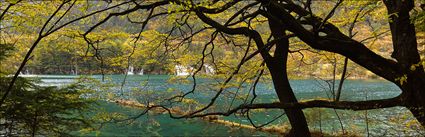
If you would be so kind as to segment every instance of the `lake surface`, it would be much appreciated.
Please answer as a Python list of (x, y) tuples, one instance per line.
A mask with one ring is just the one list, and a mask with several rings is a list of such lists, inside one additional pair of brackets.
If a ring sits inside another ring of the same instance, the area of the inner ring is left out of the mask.
[[(415, 121), (411, 114), (407, 109), (400, 107), (382, 109), (365, 111), (356, 111), (325, 109), (304, 109), (311, 130), (319, 131), (321, 130), (327, 133), (332, 133), (341, 131), (341, 127), (338, 117), (340, 118), (345, 130), (363, 136), (369, 134), (377, 136), (423, 136), (425, 132), (415, 125), (412, 125)], [(196, 136), (202, 135), (215, 136), (275, 136), (264, 132), (233, 128), (196, 119), (173, 119), (165, 114), (149, 114), (140, 117), (134, 120), (117, 123), (113, 122), (104, 124), (97, 132), (90, 132), (82, 135), (119, 136)], [(106, 81), (116, 84), (109, 87), (110, 90), (106, 90), (97, 89), (101, 92), (107, 92), (115, 96), (121, 95), (122, 98), (134, 98), (139, 99), (144, 98), (143, 94), (137, 95), (130, 91), (138, 90), (142, 92), (146, 91), (163, 92), (171, 89), (183, 91), (188, 91), (192, 88), (192, 84), (188, 83), (184, 84), (168, 83), (170, 76), (160, 75), (141, 76), (137, 75), (133, 75), (127, 76), (125, 84), (121, 91), (120, 85), (124, 78), (124, 75), (111, 75), (105, 77)], [(351, 101), (389, 98), (399, 95), (400, 91), (398, 87), (392, 83), (381, 80), (347, 80), (344, 85), (341, 100), (353, 100)], [(326, 83), (321, 80), (291, 80), (291, 85), (298, 99), (299, 100), (321, 98), (329, 98), (330, 93)], [(129, 117), (137, 116), (144, 110), (128, 108), (104, 101), (99, 101), (99, 105), (95, 111), (89, 113), (104, 112), (108, 112), (111, 114), (120, 114)], [(76, 81), (77, 76), (62, 76), (54, 75), (45, 76), (41, 75), (37, 77), (41, 79), (43, 85), (63, 86)], [(277, 100), (274, 90), (270, 82), (262, 82), (257, 86), (258, 102), (268, 102)], [(251, 114), (254, 122), (258, 125), (265, 123), (282, 114), (282, 110), (267, 110), (269, 111), (255, 112)], [(233, 115), (223, 119), (245, 124), (250, 124), (246, 118)], [(225, 96), (220, 98), (217, 108), (227, 109), (230, 98)], [(191, 97), (201, 102), (210, 100), (211, 96), (208, 94), (196, 94)], [(288, 124), (285, 116), (284, 116), (271, 123), (271, 125), (277, 125)], [(213, 81), (205, 79), (197, 81), (202, 85)], [(89, 76), (101, 80), (101, 76)], [(249, 92), (241, 90), (240, 92)]]

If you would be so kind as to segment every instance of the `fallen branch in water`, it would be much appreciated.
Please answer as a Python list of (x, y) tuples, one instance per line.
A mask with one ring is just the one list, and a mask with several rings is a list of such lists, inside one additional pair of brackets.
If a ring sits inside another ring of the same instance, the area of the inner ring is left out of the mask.
[[(231, 127), (241, 128), (245, 129), (261, 131), (273, 134), (285, 135), (290, 131), (289, 127), (285, 126), (271, 126), (259, 128), (255, 128), (254, 126), (246, 124), (243, 124), (226, 120), (218, 119), (221, 117), (217, 116), (214, 116), (210, 115), (208, 116), (200, 117), (200, 119), (213, 123), (219, 124)], [(149, 110), (155, 113), (167, 113), (168, 111), (160, 107), (150, 108), (154, 106), (155, 105), (151, 105), (149, 106), (145, 105), (133, 100), (123, 100), (122, 99), (118, 100), (110, 101), (118, 104), (124, 106), (142, 109), (152, 108)], [(177, 109), (170, 109), (170, 112), (175, 115), (182, 115), (187, 114), (182, 111)]]
[[(226, 120), (219, 119), (219, 115), (227, 116), (234, 113), (239, 110), (246, 109), (272, 109), (295, 108), (313, 108), (317, 107), (326, 108), (345, 109), (356, 110), (362, 110), (391, 107), (398, 106), (399, 100), (398, 96), (397, 98), (385, 99), (381, 100), (359, 101), (336, 101), (338, 102), (327, 100), (313, 100), (303, 101), (296, 103), (267, 103), (253, 104), (241, 105), (227, 112), (203, 113), (204, 114), (187, 115), (191, 112), (185, 112), (179, 109), (175, 108), (167, 108), (153, 104), (147, 105), (142, 104), (137, 101), (131, 100), (122, 100), (124, 99), (110, 101), (118, 104), (124, 106), (141, 109), (145, 109), (146, 111), (150, 111), (155, 113), (162, 114), (179, 115), (185, 117), (176, 117), (179, 118), (196, 118), (196, 117), (209, 122), (223, 125), (236, 128), (241, 128), (245, 129), (265, 132), (273, 134), (283, 135), (284, 136), (289, 134), (290, 128), (287, 126), (269, 126), (265, 127), (257, 128), (251, 125), (234, 122)], [(311, 131), (312, 136), (324, 136), (323, 133)], [(357, 136), (345, 133), (344, 136)], [(342, 134), (338, 134), (335, 136), (339, 136)]]

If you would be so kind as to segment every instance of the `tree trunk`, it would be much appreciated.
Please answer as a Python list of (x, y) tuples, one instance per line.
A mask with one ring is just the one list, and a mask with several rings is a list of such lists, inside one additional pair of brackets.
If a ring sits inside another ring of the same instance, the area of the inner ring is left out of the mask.
[[(275, 89), (279, 99), (281, 103), (286, 103), (297, 102), (297, 100), (290, 86), (287, 76), (285, 68), (283, 66), (286, 64), (275, 62), (275, 64), (267, 65), (270, 71)], [(305, 137), (310, 136), (310, 135), (307, 123), (304, 115), (302, 111), (302, 109), (284, 109), (292, 128), (290, 134), (290, 136), (300, 136)]]
[(420, 60), (420, 56), (417, 47), (417, 42), (415, 28), (414, 24), (411, 23), (409, 12), (413, 9), (414, 5), (414, 0), (406, 0), (402, 1), (398, 0), (383, 0), (387, 8), (389, 17), (389, 21), (392, 37), (394, 51), (391, 56), (396, 59), (401, 66), (403, 71), (404, 77), (407, 81), (399, 80), (397, 84), (402, 90), (402, 98), (404, 103), (403, 105), (407, 107), (421, 124), (424, 128), (425, 126), (425, 74), (424, 69)]
[[(270, 28), (274, 39), (281, 39), (277, 42), (274, 57), (269, 59), (266, 59), (266, 63), (269, 70), (271, 74), (275, 90), (281, 103), (285, 103), (298, 102), (293, 92), (288, 79), (286, 67), (287, 63), (287, 57), (289, 50), (289, 42), (288, 38), (281, 38), (285, 36), (284, 29), (277, 22), (269, 21)], [(304, 115), (302, 109), (284, 109), (287, 116), (292, 127), (291, 131), (289, 136), (306, 137), (310, 136), (310, 134), (306, 120)]]
[(420, 123), (424, 128), (425, 126), (425, 91), (424, 93), (425, 86), (423, 78), (419, 78), (416, 76), (411, 76), (411, 78), (410, 79), (408, 75), (407, 82), (402, 85), (402, 92), (403, 90), (402, 97), (405, 106), (410, 110), (413, 115)]

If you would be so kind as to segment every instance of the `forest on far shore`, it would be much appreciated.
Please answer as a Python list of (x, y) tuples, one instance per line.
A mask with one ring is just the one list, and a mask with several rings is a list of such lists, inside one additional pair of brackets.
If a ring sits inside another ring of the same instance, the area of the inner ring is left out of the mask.
[[(176, 66), (180, 65), (192, 72), (202, 55), (204, 46), (209, 40), (211, 31), (202, 31), (189, 41), (181, 42), (180, 36), (182, 32), (176, 31), (170, 32), (176, 17), (170, 16), (163, 18), (152, 18), (146, 26), (146, 31), (139, 33), (138, 25), (134, 25), (134, 21), (129, 16), (112, 16), (108, 21), (98, 27), (97, 31), (92, 32), (86, 37), (96, 40), (89, 44), (86, 38), (81, 35), (90, 28), (90, 24), (96, 23), (96, 19), (88, 18), (80, 22), (73, 23), (68, 27), (42, 40), (32, 54), (31, 58), (21, 72), (23, 74), (45, 74), (68, 75), (125, 74), (131, 67), (134, 73), (172, 75), (176, 75)], [(344, 57), (336, 54), (311, 48), (304, 43), (296, 39), (291, 39), (290, 46), (290, 53), (288, 59), (288, 75), (292, 78), (305, 78), (328, 77), (335, 72), (339, 76), (343, 69)], [(12, 27), (2, 33), (2, 40), (6, 43), (13, 43), (12, 50), (8, 54), (12, 56), (1, 62), (1, 68), (6, 72), (13, 73), (19, 67), (20, 63), (36, 37), (36, 25), (41, 21), (39, 16), (43, 16), (43, 12), (36, 14), (29, 10), (22, 9), (23, 16), (6, 16), (2, 24), (2, 28)], [(391, 44), (391, 34), (388, 29), (387, 17), (378, 15), (384, 13), (386, 8), (373, 5), (369, 5), (369, 10), (364, 14), (373, 15), (360, 18), (354, 30), (357, 34), (353, 37), (362, 42), (373, 51), (385, 57), (389, 57), (392, 51)], [(218, 37), (215, 41), (216, 48), (211, 51), (216, 60), (209, 59), (206, 63), (212, 66), (216, 73), (226, 73), (230, 70), (224, 66), (237, 65), (238, 59), (243, 55), (243, 51), (246, 45), (235, 46), (224, 38)], [(339, 7), (329, 21), (342, 29), (348, 27), (357, 12), (351, 11), (352, 5), (346, 4)], [(355, 63), (349, 63), (348, 72), (349, 78), (356, 79), (379, 78), (375, 75)], [(267, 36), (268, 25), (259, 24), (254, 27)], [(329, 10), (318, 6), (313, 8), (318, 15), (325, 14)], [(425, 33), (418, 32), (418, 39), (419, 45), (424, 45)], [(43, 7), (34, 7), (30, 4), (26, 6), (49, 12)], [(331, 3), (322, 2), (325, 7), (332, 7)], [(95, 8), (86, 8), (84, 12), (92, 12)], [(194, 22), (194, 28), (203, 26), (199, 23)], [(423, 46), (418, 47), (421, 54), (425, 51)], [(134, 13), (134, 16), (140, 16), (147, 13)], [(261, 57), (256, 56), (253, 60), (261, 61)], [(74, 8), (74, 13), (82, 12)], [(99, 6), (108, 4), (98, 2)]]

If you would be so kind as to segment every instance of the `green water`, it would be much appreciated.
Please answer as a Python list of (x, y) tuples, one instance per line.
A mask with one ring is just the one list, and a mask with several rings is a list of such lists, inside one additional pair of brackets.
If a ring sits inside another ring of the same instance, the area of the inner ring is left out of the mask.
[[(256, 131), (232, 128), (196, 119), (173, 119), (165, 114), (150, 114), (141, 116), (135, 120), (118, 123), (106, 123), (96, 132), (92, 132), (84, 135), (117, 136), (225, 136), (271, 136), (272, 134)], [(424, 135), (424, 131), (413, 127), (406, 127), (407, 123), (414, 119), (407, 109), (398, 107), (367, 111), (369, 134), (377, 136), (419, 136)], [(349, 100), (356, 101), (370, 99), (380, 99), (393, 97), (399, 95), (400, 91), (398, 87), (392, 83), (380, 80), (347, 80), (344, 85), (341, 100)], [(143, 99), (143, 96), (137, 97), (131, 94), (126, 93), (132, 90), (137, 89), (149, 90), (158, 92), (165, 91), (170, 88), (188, 91), (192, 88), (192, 84), (173, 84), (167, 82), (170, 76), (143, 76), (133, 75), (127, 77), (125, 86), (122, 91), (118, 86), (109, 91), (117, 95), (120, 94), (125, 98), (130, 98)], [(333, 109), (306, 109), (305, 112), (309, 123), (310, 129), (317, 131), (321, 130), (330, 133), (340, 131), (341, 127), (338, 118)], [(291, 85), (296, 95), (299, 100), (317, 98), (328, 98), (329, 92), (326, 83), (322, 81), (312, 80), (292, 80)], [(366, 126), (365, 117), (366, 111), (357, 111), (337, 110), (338, 114), (342, 121), (345, 130), (361, 135), (366, 135)], [(114, 113), (119, 112), (131, 117), (139, 114), (144, 110), (132, 109), (116, 105), (116, 104), (100, 101), (98, 108), (103, 111)], [(257, 90), (258, 98), (257, 102), (269, 102), (277, 99), (270, 82), (263, 82), (258, 85)], [(251, 117), (256, 125), (267, 122), (281, 114), (282, 110), (271, 110), (262, 112), (253, 112)], [(72, 78), (64, 78), (58, 75), (58, 78), (40, 76), (45, 85), (65, 85), (74, 81)], [(222, 96), (218, 99), (217, 108), (223, 109), (227, 109), (231, 97)], [(208, 102), (212, 96), (209, 94), (193, 94), (192, 98), (196, 99), (201, 102)], [(233, 115), (224, 119), (246, 124), (250, 124), (246, 118)], [(106, 76), (109, 81), (118, 85), (122, 82), (124, 76), (120, 75), (113, 75), (111, 76)], [(287, 123), (287, 118), (284, 116), (271, 123), (272, 125)], [(205, 80), (198, 80), (198, 85), (207, 84), (214, 81)], [(100, 79), (100, 76), (94, 76), (94, 78)], [(202, 92), (204, 89), (200, 88), (198, 92)], [(245, 95), (248, 91), (242, 91)]]

